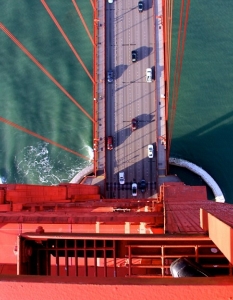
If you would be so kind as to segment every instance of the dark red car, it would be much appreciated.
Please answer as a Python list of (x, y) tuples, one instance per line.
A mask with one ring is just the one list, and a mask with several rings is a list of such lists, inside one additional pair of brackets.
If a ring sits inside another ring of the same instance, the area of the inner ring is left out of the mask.
[(113, 137), (112, 136), (108, 136), (107, 139), (107, 148), (108, 150), (112, 150), (113, 148)]
[(137, 119), (133, 118), (135, 119), (132, 119), (131, 123), (131, 127), (132, 131), (136, 130), (138, 127), (138, 123)]

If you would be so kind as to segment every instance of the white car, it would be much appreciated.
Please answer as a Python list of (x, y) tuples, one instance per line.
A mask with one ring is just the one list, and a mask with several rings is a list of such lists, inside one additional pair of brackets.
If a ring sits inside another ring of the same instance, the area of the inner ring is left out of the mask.
[(132, 196), (137, 196), (137, 183), (135, 182), (133, 183), (132, 184)]
[(119, 172), (119, 182), (120, 184), (124, 184), (125, 182), (125, 177), (124, 172)]
[(113, 0), (108, 0), (108, 3), (113, 3)]
[(146, 82), (150, 82), (148, 83), (152, 82), (152, 69), (151, 68), (147, 68), (146, 71)]
[(148, 156), (149, 158), (153, 158), (153, 154), (154, 150), (153, 149), (153, 145), (151, 144), (149, 145), (148, 146)]

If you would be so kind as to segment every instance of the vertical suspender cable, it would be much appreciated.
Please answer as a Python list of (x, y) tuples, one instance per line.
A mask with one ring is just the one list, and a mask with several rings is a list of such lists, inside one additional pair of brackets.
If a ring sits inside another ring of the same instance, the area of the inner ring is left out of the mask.
[[(170, 66), (171, 58), (172, 38), (172, 24), (173, 4), (173, 0), (165, 0), (164, 3), (164, 38), (164, 50), (165, 58), (164, 56), (165, 80), (165, 93), (166, 91), (165, 97), (166, 101), (165, 110), (165, 115), (167, 126), (166, 124), (166, 128), (168, 133), (168, 124), (169, 112), (170, 92)], [(167, 133), (167, 137), (166, 144), (169, 145), (168, 140), (169, 135)], [(167, 151), (167, 160), (168, 162), (169, 155), (169, 151)]]
[[(168, 136), (168, 144), (167, 151), (168, 157), (170, 153), (171, 141), (174, 125), (175, 116), (179, 89), (181, 72), (182, 68), (182, 64), (184, 53), (185, 44), (187, 28), (189, 11), (190, 4), (190, 0), (186, 0), (186, 6), (184, 0), (182, 0), (180, 10), (180, 20), (178, 36), (178, 40), (176, 58), (176, 63), (174, 77), (174, 82), (172, 96), (171, 110), (170, 113)], [(186, 7), (186, 11), (184, 15), (184, 12), (184, 7)]]

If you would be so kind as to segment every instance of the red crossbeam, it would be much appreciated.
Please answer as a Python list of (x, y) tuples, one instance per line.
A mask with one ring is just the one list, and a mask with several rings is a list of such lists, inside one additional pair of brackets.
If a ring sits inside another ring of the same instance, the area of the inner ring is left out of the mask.
[(190, 0), (182, 0), (181, 2), (180, 13), (180, 21), (178, 35), (178, 40), (176, 58), (176, 63), (174, 77), (174, 81), (172, 97), (171, 109), (169, 121), (169, 129), (168, 133), (169, 135), (167, 151), (168, 155), (170, 152), (171, 146), (171, 142), (174, 125), (175, 116), (178, 98), (179, 89), (181, 72), (182, 68), (182, 64), (184, 55), (185, 44), (187, 29), (188, 20), (190, 4)]
[(0, 117), (0, 121), (11, 126), (20, 130), (35, 137), (51, 144), (64, 150), (82, 158), (86, 160), (90, 160), (89, 158), (83, 155), (68, 148), (49, 139), (38, 134), (23, 127), (6, 119), (2, 117)]
[(90, 0), (91, 4), (93, 8), (94, 9), (95, 9), (94, 5), (93, 0)]
[(94, 120), (78, 102), (72, 97), (50, 73), (42, 66), (28, 50), (14, 37), (2, 23), (0, 23), (0, 29), (10, 38), (36, 65), (46, 74), (61, 91), (78, 107), (93, 123), (94, 121)]
[(87, 26), (84, 19), (78, 6), (75, 1), (76, 0), (72, 0), (73, 3), (77, 12), (84, 27), (94, 47), (95, 47), (95, 45), (93, 39)]
[(45, 0), (41, 0), (42, 3), (48, 13), (52, 19), (62, 35), (65, 40), (80, 63), (87, 74), (94, 84), (94, 80), (93, 78), (87, 69), (85, 65), (81, 59), (77, 52), (70, 41), (62, 28), (58, 22), (50, 9), (46, 3)]

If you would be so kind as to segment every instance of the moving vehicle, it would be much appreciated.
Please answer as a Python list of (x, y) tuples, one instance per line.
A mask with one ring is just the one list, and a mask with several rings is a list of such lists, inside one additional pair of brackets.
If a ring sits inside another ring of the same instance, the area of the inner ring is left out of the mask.
[(148, 146), (148, 156), (149, 158), (153, 158), (153, 145), (151, 144), (149, 145)]
[(170, 268), (171, 273), (173, 277), (209, 277), (209, 274), (203, 269), (201, 265), (197, 263), (192, 261), (188, 258), (184, 257), (180, 257), (171, 263)]
[(112, 83), (113, 81), (113, 71), (111, 70), (110, 69), (107, 73), (107, 79), (108, 83)]
[(131, 127), (132, 131), (136, 130), (138, 127), (138, 123), (137, 119), (133, 118), (131, 121)]
[(124, 184), (125, 182), (125, 176), (124, 172), (119, 172), (119, 182), (120, 184)]
[(150, 83), (151, 81), (152, 83), (152, 69), (151, 68), (147, 68), (146, 71), (146, 82)]
[(131, 56), (132, 62), (136, 62), (137, 60), (137, 52), (138, 51), (134, 50), (131, 52)]
[(144, 5), (143, 1), (139, 1), (138, 4), (138, 8), (139, 12), (143, 12), (144, 6)]
[(145, 193), (146, 189), (146, 183), (145, 179), (142, 179), (140, 183), (140, 189), (142, 193)]
[(134, 182), (132, 184), (132, 196), (137, 196), (137, 184), (138, 183)]
[(113, 148), (113, 137), (112, 136), (108, 136), (107, 139), (107, 148), (108, 150), (112, 150)]
[(113, 3), (113, 0), (108, 0), (108, 3)]

